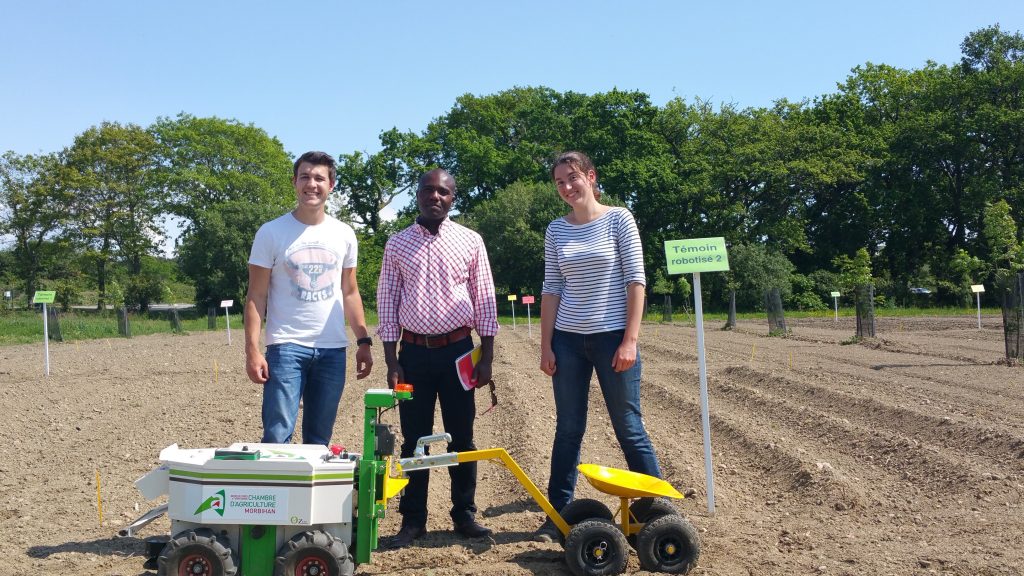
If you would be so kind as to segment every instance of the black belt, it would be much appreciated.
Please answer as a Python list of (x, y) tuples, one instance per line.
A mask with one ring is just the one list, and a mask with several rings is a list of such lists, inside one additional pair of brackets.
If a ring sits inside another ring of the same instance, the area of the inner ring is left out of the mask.
[(407, 330), (403, 330), (402, 335), (402, 341), (428, 348), (441, 348), (460, 341), (470, 336), (472, 329), (468, 327), (461, 327), (447, 333), (428, 335), (415, 333)]

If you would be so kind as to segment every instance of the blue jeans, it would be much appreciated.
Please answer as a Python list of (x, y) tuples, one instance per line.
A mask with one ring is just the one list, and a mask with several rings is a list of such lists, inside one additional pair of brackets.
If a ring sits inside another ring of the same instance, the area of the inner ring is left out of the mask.
[(326, 445), (330, 443), (338, 407), (345, 383), (346, 348), (312, 348), (290, 343), (268, 345), (265, 355), (270, 376), (264, 385), (262, 411), (263, 434), (262, 443), (289, 443), (294, 431), (301, 397), (304, 408), (302, 427), (302, 443)]
[(555, 330), (552, 339), (552, 349), (555, 356), (556, 371), (552, 378), (556, 413), (556, 429), (551, 458), (551, 471), (548, 487), (548, 499), (556, 510), (561, 510), (572, 500), (577, 479), (581, 445), (586, 428), (591, 377), (595, 369), (612, 425), (629, 470), (660, 477), (660, 470), (654, 450), (643, 424), (640, 407), (641, 364), (639, 354), (634, 366), (623, 372), (615, 372), (612, 367), (612, 360), (624, 334), (622, 330), (591, 334), (580, 334)]

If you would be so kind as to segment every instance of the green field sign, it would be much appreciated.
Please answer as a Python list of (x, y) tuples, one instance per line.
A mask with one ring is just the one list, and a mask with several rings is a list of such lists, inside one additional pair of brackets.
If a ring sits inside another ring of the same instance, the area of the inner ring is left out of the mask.
[(666, 259), (669, 274), (678, 274), (729, 270), (729, 264), (724, 237), (713, 237), (709, 238), (702, 238), (665, 241), (665, 248)]
[(50, 304), (54, 303), (55, 299), (56, 291), (35, 291), (33, 298), (33, 304)]

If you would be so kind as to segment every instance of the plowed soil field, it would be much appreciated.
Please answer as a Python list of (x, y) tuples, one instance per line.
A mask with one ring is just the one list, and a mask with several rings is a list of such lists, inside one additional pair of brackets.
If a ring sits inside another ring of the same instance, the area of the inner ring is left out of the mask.
[[(791, 337), (768, 337), (764, 322), (743, 322), (730, 333), (706, 327), (716, 513), (707, 513), (695, 331), (692, 326), (645, 323), (641, 336), (645, 420), (669, 483), (695, 495), (677, 504), (699, 531), (703, 550), (693, 574), (736, 575), (842, 574), (847, 575), (1024, 574), (1024, 368), (1004, 364), (1001, 320), (989, 317), (980, 331), (974, 317), (879, 319), (877, 340), (843, 345), (854, 333), (852, 318), (790, 321)], [(132, 482), (157, 464), (158, 451), (173, 442), (185, 447), (221, 446), (260, 438), (260, 389), (246, 379), (239, 333), (230, 347), (223, 332), (53, 344), (50, 377), (43, 377), (42, 345), (0, 347), (0, 574), (144, 575), (142, 538), (170, 530), (166, 517), (148, 526), (137, 537), (117, 538), (117, 530), (159, 502), (144, 502)], [(537, 575), (566, 573), (560, 546), (528, 540), (544, 516), (509, 472), (496, 464), (480, 463), (479, 520), (496, 530), (493, 540), (468, 541), (453, 534), (448, 515), (448, 480), (445, 471), (432, 472), (429, 534), (407, 549), (375, 553), (372, 564), (357, 567), (360, 574), (455, 575)], [(545, 486), (555, 418), (549, 379), (537, 369), (539, 330), (520, 325), (499, 334), (495, 370), (500, 406), (477, 420), (477, 446), (506, 448), (538, 485)], [(373, 375), (358, 382), (350, 372), (335, 432), (338, 443), (359, 447), (362, 391), (385, 384), (379, 346)], [(595, 381), (583, 461), (624, 467)], [(615, 503), (581, 481), (577, 494)], [(397, 531), (400, 519), (395, 510), (383, 523), (382, 534)], [(486, 393), (476, 395), (480, 412), (490, 403)], [(627, 571), (641, 572), (634, 553)]]

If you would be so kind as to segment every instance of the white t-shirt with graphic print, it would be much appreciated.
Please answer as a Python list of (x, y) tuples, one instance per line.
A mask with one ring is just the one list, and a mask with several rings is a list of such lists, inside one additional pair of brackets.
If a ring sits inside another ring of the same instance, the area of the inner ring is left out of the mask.
[(308, 347), (339, 348), (347, 346), (343, 297), (341, 286), (342, 269), (356, 267), (358, 250), (356, 238), (352, 228), (329, 215), (318, 225), (308, 225), (298, 221), (290, 212), (261, 226), (255, 236), (248, 263), (272, 270), (267, 304), (265, 344), (293, 343)]

